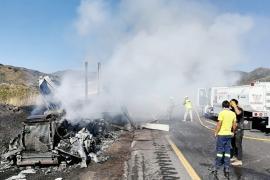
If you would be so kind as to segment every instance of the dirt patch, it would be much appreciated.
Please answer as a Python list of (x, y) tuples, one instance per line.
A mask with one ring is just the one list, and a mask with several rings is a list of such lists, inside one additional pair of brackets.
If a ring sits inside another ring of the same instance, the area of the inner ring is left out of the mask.
[(4, 104), (0, 104), (0, 154), (2, 154), (8, 148), (9, 142), (11, 139), (15, 137), (21, 132), (22, 128), (22, 121), (26, 119), (26, 118), (30, 113), (30, 109), (27, 107), (18, 107), (10, 105)]

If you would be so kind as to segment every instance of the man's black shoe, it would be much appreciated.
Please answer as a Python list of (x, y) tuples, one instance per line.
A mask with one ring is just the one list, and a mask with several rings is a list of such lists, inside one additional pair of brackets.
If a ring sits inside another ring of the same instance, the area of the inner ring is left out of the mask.
[(213, 170), (211, 173), (215, 176), (217, 176), (218, 173), (217, 170)]
[(227, 179), (230, 179), (229, 172), (226, 172), (225, 170), (224, 175)]

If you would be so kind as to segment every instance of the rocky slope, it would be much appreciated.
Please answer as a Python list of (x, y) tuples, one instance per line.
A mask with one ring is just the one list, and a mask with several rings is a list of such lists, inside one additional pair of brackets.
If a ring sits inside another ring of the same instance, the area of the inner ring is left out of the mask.
[(38, 85), (37, 78), (38, 80), (39, 76), (43, 76), (47, 74), (41, 72), (24, 68), (20, 67), (15, 67), (13, 66), (0, 64), (0, 84), (4, 83), (7, 84), (23, 85), (26, 86), (37, 87)]
[(246, 73), (245, 72), (241, 72), (241, 79), (239, 80), (239, 84), (250, 84), (251, 82), (260, 81), (264, 81), (262, 82), (269, 81), (270, 81), (270, 68), (265, 68), (259, 67), (261, 68), (258, 68), (250, 72)]
[(24, 105), (31, 104), (34, 98), (38, 93), (38, 80), (39, 76), (43, 76), (46, 75), (45, 73), (20, 67), (15, 67), (13, 66), (0, 64), (0, 103), (3, 103), (17, 105), (19, 106)]

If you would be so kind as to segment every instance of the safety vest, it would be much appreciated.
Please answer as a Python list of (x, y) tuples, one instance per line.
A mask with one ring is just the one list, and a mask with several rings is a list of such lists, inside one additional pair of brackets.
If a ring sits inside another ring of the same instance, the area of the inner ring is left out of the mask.
[(190, 100), (185, 100), (185, 101), (184, 105), (186, 109), (192, 109), (192, 104)]

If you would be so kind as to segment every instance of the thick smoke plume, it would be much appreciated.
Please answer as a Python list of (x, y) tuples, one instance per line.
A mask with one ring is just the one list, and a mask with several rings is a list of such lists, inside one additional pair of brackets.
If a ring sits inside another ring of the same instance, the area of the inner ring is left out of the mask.
[[(192, 100), (196, 100), (197, 88), (232, 84), (238, 77), (230, 75), (228, 71), (233, 70), (239, 64), (245, 61), (245, 50), (243, 46), (247, 34), (253, 27), (253, 18), (235, 13), (219, 13), (218, 9), (205, 2), (185, 0), (135, 0), (119, 1), (95, 0), (82, 0), (78, 10), (78, 15), (75, 25), (84, 42), (90, 47), (86, 57), (93, 64), (101, 60), (102, 65), (102, 75), (103, 93), (93, 101), (92, 105), (85, 108), (79, 114), (89, 115), (92, 110), (99, 109), (99, 112), (105, 110), (109, 101), (113, 108), (115, 102), (118, 107), (122, 105), (126, 106), (135, 118), (150, 118), (165, 113), (172, 96), (177, 104), (181, 104), (184, 96), (190, 96)], [(75, 91), (67, 87), (65, 91)], [(64, 98), (69, 101), (74, 97)], [(71, 101), (63, 104), (72, 105)], [(83, 94), (83, 90), (75, 94)]]

